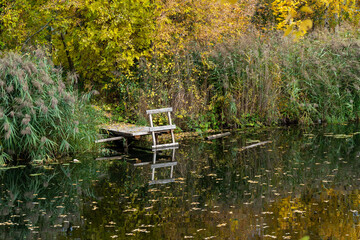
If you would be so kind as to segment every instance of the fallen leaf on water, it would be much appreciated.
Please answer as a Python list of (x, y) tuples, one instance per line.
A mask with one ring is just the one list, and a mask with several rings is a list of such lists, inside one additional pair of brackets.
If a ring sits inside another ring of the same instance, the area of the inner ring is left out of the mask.
[(141, 228), (132, 230), (132, 232), (139, 232), (147, 233), (151, 232), (146, 230), (147, 229), (139, 229)]
[(216, 238), (216, 236), (212, 236), (204, 238), (206, 240)]
[(227, 225), (227, 223), (221, 223), (223, 224), (218, 224), (217, 227), (223, 227)]
[(190, 210), (198, 211), (196, 210), (203, 210), (201, 208), (197, 208), (195, 207)]
[(134, 212), (138, 210), (135, 208), (131, 209), (127, 209), (122, 212)]
[(294, 213), (305, 213), (307, 211), (295, 210), (294, 209)]
[(277, 237), (273, 235), (264, 235), (264, 237), (268, 237), (271, 238), (276, 239)]

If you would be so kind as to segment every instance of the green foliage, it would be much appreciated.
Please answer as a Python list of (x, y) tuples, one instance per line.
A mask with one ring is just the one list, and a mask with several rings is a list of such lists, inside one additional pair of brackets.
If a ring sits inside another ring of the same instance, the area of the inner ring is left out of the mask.
[(154, 28), (153, 21), (156, 5), (149, 0), (122, 0), (108, 1), (100, 0), (38, 1), (18, 1), (0, 0), (4, 7), (0, 9), (0, 49), (25, 50), (27, 46), (42, 45), (48, 46), (52, 51), (53, 62), (72, 71), (76, 70), (81, 77), (85, 86), (89, 88), (93, 85), (99, 83), (106, 88), (106, 84), (114, 75), (114, 71), (127, 72), (138, 58), (147, 54), (151, 43), (151, 34)]
[[(252, 12), (254, 2), (200, 0), (196, 1), (178, 0), (173, 1), (147, 0), (94, 0), (18, 1), (0, 0), (0, 49), (25, 51), (29, 46), (43, 45), (49, 49), (54, 63), (79, 74), (81, 87), (86, 89), (101, 88), (106, 98), (114, 103), (116, 111), (114, 120), (144, 123), (146, 109), (167, 106), (172, 106), (175, 110), (177, 124), (184, 129), (202, 129), (227, 127), (252, 126), (282, 122), (294, 122), (311, 123), (320, 120), (334, 122), (358, 119), (358, 66), (357, 55), (359, 34), (357, 30), (357, 40), (350, 39), (351, 35), (337, 38), (338, 46), (328, 39), (313, 35), (295, 44), (283, 39), (277, 32), (270, 32), (265, 30), (287, 29), (286, 33), (300, 38), (314, 26), (322, 30), (326, 22), (331, 29), (346, 20), (355, 26), (359, 24), (358, 4), (353, 0), (344, 2), (336, 0), (293, 0), (289, 1), (275, 0), (261, 0), (257, 6), (257, 12)], [(261, 28), (261, 33), (250, 30), (255, 26)], [(253, 25), (248, 21), (253, 14)]]
[(270, 34), (260, 37), (256, 32), (240, 38), (236, 41), (228, 41), (217, 44), (212, 47), (189, 46), (189, 51), (171, 58), (153, 58), (145, 61), (141, 64), (136, 72), (133, 83), (122, 99), (126, 100), (120, 105), (128, 107), (123, 114), (133, 116), (144, 116), (145, 110), (165, 106), (172, 106), (175, 110), (176, 124), (183, 129), (202, 130), (228, 127), (257, 126), (283, 123), (287, 124), (299, 122), (303, 124), (309, 124), (321, 122), (341, 122), (359, 119), (360, 107), (360, 85), (359, 46), (359, 40), (348, 34), (346, 38), (341, 34), (334, 36), (329, 33), (321, 33), (315, 32), (307, 39), (294, 43), (278, 34)]
[(76, 75), (69, 75), (66, 83), (63, 80), (62, 71), (54, 66), (41, 50), (37, 50), (32, 54), (20, 55), (13, 53), (5, 53), (0, 60), (0, 110), (1, 154), (7, 153), (15, 158), (17, 157), (28, 160), (50, 158), (81, 150), (90, 146), (94, 139), (96, 130), (94, 125), (93, 118), (89, 116), (89, 107), (87, 104), (89, 96), (84, 96), (79, 99), (76, 92), (72, 87), (75, 81)]

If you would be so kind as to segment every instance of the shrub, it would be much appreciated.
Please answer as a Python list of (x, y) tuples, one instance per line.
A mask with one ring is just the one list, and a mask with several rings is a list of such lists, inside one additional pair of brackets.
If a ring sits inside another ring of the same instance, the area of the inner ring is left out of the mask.
[[(76, 75), (70, 73), (64, 83), (61, 69), (54, 67), (53, 63), (46, 57), (43, 51), (37, 50), (31, 54), (19, 55), (15, 53), (4, 53), (0, 59), (0, 130), (1, 134), (0, 143), (1, 161), (3, 162), (11, 156), (13, 160), (17, 158), (28, 160), (37, 159), (52, 158), (80, 150), (90, 146), (89, 143), (94, 142), (95, 126), (86, 115), (84, 111), (88, 108), (86, 102), (90, 96), (84, 96), (80, 100), (72, 87), (76, 80)], [(83, 122), (85, 118), (87, 122)]]

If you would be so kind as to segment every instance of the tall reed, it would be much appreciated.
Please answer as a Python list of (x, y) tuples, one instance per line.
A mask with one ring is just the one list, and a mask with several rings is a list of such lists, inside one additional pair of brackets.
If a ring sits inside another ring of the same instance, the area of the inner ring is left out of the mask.
[[(83, 98), (79, 98), (77, 93), (72, 87), (77, 76), (70, 74), (65, 81), (61, 69), (55, 67), (43, 51), (37, 50), (31, 54), (19, 55), (15, 53), (1, 53), (0, 64), (0, 152), (9, 159), (9, 155), (14, 159), (18, 158), (27, 160), (36, 159), (52, 158), (80, 150), (86, 146), (93, 142), (95, 132), (94, 127), (84, 111), (87, 99)], [(0, 160), (4, 162), (5, 158), (3, 156)]]
[(310, 124), (320, 122), (344, 122), (358, 119), (360, 111), (360, 37), (345, 31), (334, 35), (329, 32), (314, 32), (301, 41), (295, 42), (275, 32), (264, 35), (253, 30), (236, 39), (231, 39), (212, 45), (204, 46), (192, 42), (185, 51), (172, 50), (173, 54), (165, 54), (154, 52), (151, 58), (141, 59), (131, 78), (124, 76), (115, 86), (115, 90), (119, 90), (119, 102), (125, 115), (144, 118), (145, 109), (167, 106), (175, 107), (175, 122), (183, 129), (234, 127), (240, 127), (245, 125), (291, 123)]

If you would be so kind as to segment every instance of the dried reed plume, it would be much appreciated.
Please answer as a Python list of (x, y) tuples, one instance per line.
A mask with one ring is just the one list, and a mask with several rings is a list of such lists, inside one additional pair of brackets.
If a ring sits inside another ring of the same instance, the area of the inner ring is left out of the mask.
[(14, 87), (11, 83), (6, 89), (7, 93), (12, 93), (14, 89)]
[(25, 129), (21, 130), (21, 135), (30, 135), (31, 134), (31, 130), (30, 127), (26, 127)]
[(22, 119), (22, 124), (24, 125), (28, 125), (31, 120), (31, 118), (29, 114), (27, 114), (26, 113), (25, 118)]
[(10, 127), (9, 123), (5, 122), (3, 126), (4, 130), (7, 131), (8, 131)]
[[(7, 53), (0, 57), (0, 104), (0, 129), (1, 143), (0, 154), (11, 154), (28, 160), (42, 158), (49, 156), (55, 157), (59, 154), (67, 154), (71, 151), (82, 148), (80, 142), (87, 141), (92, 138), (80, 137), (80, 135), (85, 136), (89, 135), (78, 130), (83, 128), (76, 127), (75, 132), (73, 123), (77, 122), (79, 126), (79, 110), (84, 113), (82, 105), (77, 106), (73, 105), (76, 99), (73, 95), (77, 96), (73, 91), (72, 86), (67, 87), (62, 78), (62, 74), (61, 70), (56, 70), (57, 74), (53, 73), (54, 66), (49, 59), (45, 59), (45, 55), (43, 51), (39, 50), (33, 55), (25, 55), (21, 56), (14, 53)], [(68, 100), (59, 102), (61, 95)], [(45, 137), (49, 133), (49, 138)]]
[(51, 104), (52, 108), (56, 108), (58, 103), (58, 99), (54, 97), (52, 97), (51, 102)]

